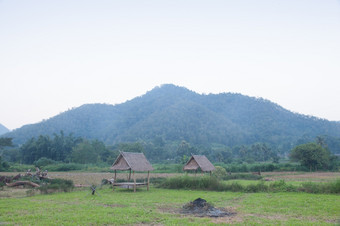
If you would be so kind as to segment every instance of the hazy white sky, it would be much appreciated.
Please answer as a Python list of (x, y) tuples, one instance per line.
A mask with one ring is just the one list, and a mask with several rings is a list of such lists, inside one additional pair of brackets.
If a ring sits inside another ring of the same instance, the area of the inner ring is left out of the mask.
[(117, 104), (143, 94), (157, 85), (169, 83), (186, 87), (199, 93), (235, 92), (268, 99), (292, 111), (338, 121), (340, 120), (340, 0), (334, 0), (177, 0), (129, 0), (85, 1), (59, 0), (55, 1), (37, 0), (0, 0), (0, 123), (10, 129), (16, 128), (52, 117), (68, 109), (88, 103), (102, 103)]

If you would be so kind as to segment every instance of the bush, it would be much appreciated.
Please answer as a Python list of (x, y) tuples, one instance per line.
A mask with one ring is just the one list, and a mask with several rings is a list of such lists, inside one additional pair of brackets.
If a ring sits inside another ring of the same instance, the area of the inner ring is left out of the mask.
[(40, 159), (35, 161), (34, 164), (36, 166), (40, 168), (48, 165), (57, 164), (57, 162), (51, 159), (44, 157), (40, 158)]
[(249, 180), (258, 180), (262, 179), (262, 176), (254, 174), (246, 173), (239, 173), (237, 174), (233, 174), (227, 175), (222, 179), (227, 180), (234, 180), (238, 179)]
[(161, 182), (160, 187), (174, 189), (185, 189), (204, 190), (220, 190), (224, 186), (214, 177), (207, 176), (199, 177), (201, 176), (195, 177), (193, 177), (186, 175), (184, 176), (183, 176), (168, 178), (162, 183)]
[(13, 172), (25, 172), (29, 169), (31, 169), (31, 171), (34, 171), (35, 169), (36, 168), (32, 165), (20, 164), (16, 163), (12, 164), (11, 162), (10, 167), (8, 171)]
[(303, 183), (299, 189), (298, 190), (303, 192), (312, 193), (327, 193), (340, 194), (340, 179), (337, 180), (333, 182), (323, 183), (317, 183), (309, 182)]
[(305, 184), (304, 182), (298, 190), (303, 192), (312, 193), (320, 193), (321, 191), (321, 186), (318, 184), (310, 182), (306, 182)]
[(287, 184), (286, 183), (284, 180), (279, 180), (281, 181), (275, 181), (275, 182), (270, 184), (269, 186), (269, 190), (272, 192), (290, 192), (297, 191), (297, 188), (295, 186)]
[(80, 170), (85, 169), (83, 168), (87, 166), (85, 165), (73, 163), (59, 163), (61, 164), (49, 165), (44, 167), (44, 170), (53, 171), (67, 171)]
[(40, 187), (38, 189), (42, 192), (40, 193), (46, 194), (52, 192), (59, 191), (68, 192), (74, 189), (74, 185), (72, 180), (58, 179), (44, 179), (42, 182)]
[(213, 171), (212, 175), (217, 178), (220, 179), (222, 179), (228, 176), (228, 174), (225, 168), (224, 168), (220, 166), (216, 166), (215, 169), (215, 171)]
[(329, 186), (329, 192), (331, 193), (335, 193), (340, 194), (340, 179), (336, 180), (335, 182), (331, 182)]
[(263, 183), (265, 182), (263, 181), (260, 182), (256, 184), (252, 184), (248, 185), (244, 188), (245, 193), (246, 192), (254, 193), (259, 192), (267, 192), (269, 191), (269, 187)]
[(242, 192), (244, 190), (243, 186), (236, 182), (231, 183), (233, 184), (228, 184), (224, 186), (224, 190), (227, 191), (238, 192)]
[(311, 193), (331, 193), (340, 194), (340, 179), (334, 182), (324, 183), (314, 183), (310, 182), (306, 183), (303, 183), (300, 187), (289, 184), (287, 184), (284, 180), (276, 181), (268, 185), (267, 186), (263, 180), (256, 184), (242, 185), (236, 182), (229, 184), (225, 184), (221, 182), (215, 177), (207, 177), (209, 176), (199, 177), (181, 176), (179, 177), (167, 178), (164, 182), (160, 183), (159, 187), (173, 189), (181, 189), (204, 190), (222, 191), (243, 192), (247, 192), (251, 193), (260, 192), (298, 192), (296, 191)]

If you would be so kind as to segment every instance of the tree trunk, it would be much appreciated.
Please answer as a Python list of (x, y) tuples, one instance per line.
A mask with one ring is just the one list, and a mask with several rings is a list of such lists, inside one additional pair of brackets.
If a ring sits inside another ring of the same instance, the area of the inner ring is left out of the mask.
[(147, 191), (149, 191), (150, 175), (150, 173), (148, 170), (147, 181)]
[(29, 185), (33, 187), (39, 187), (41, 186), (37, 184), (30, 181), (17, 181), (12, 183), (7, 183), (5, 184), (9, 187), (13, 187), (23, 185)]
[(134, 185), (134, 192), (136, 192), (136, 184), (135, 171), (133, 171), (133, 175)]

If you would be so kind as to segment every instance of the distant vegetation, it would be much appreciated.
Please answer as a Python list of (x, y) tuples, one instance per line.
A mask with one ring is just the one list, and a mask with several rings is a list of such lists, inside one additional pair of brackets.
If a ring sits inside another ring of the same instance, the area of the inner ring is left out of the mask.
[[(74, 170), (83, 171), (107, 171), (119, 154), (119, 151), (130, 152), (143, 152), (146, 156), (154, 165), (156, 172), (169, 173), (173, 173), (182, 172), (183, 165), (187, 162), (191, 154), (202, 154), (207, 156), (218, 168), (220, 166), (226, 172), (232, 173), (243, 172), (298, 171), (331, 170), (335, 171), (339, 169), (340, 164), (339, 159), (330, 153), (327, 147), (322, 147), (318, 142), (299, 145), (294, 148), (290, 154), (291, 159), (300, 163), (279, 162), (281, 157), (265, 144), (258, 143), (248, 146), (244, 145), (234, 147), (231, 149), (218, 146), (210, 149), (201, 147), (195, 147), (184, 141), (177, 143), (171, 143), (169, 146), (160, 140), (154, 143), (148, 142), (122, 143), (111, 146), (106, 146), (103, 142), (96, 140), (87, 140), (79, 137), (75, 137), (71, 134), (66, 136), (62, 131), (58, 134), (55, 134), (51, 137), (42, 135), (37, 138), (32, 138), (20, 147), (11, 148), (3, 150), (0, 156), (0, 171), (25, 171), (29, 168), (34, 169), (33, 165), (48, 171), (70, 171)], [(9, 142), (6, 146), (10, 146), (11, 139), (1, 138), (1, 140)], [(324, 141), (319, 136), (318, 141)], [(26, 164), (24, 167), (18, 163)]]
[(291, 169), (315, 170), (320, 169), (336, 169), (338, 164), (335, 157), (331, 153), (340, 153), (340, 123), (292, 113), (269, 101), (231, 93), (200, 95), (185, 88), (169, 85), (164, 85), (154, 89), (142, 96), (118, 105), (90, 104), (73, 109), (37, 124), (25, 126), (2, 136), (2, 141), (10, 139), (12, 144), (0, 147), (0, 153), (2, 157), (2, 170), (9, 170), (5, 162), (32, 164), (42, 167), (63, 170), (76, 170), (83, 169), (84, 164), (96, 165), (105, 168), (112, 164), (120, 151), (143, 152), (152, 163), (185, 163), (192, 154), (199, 154), (206, 155), (210, 161), (221, 164), (229, 172), (268, 171), (285, 168), (282, 164), (278, 164), (281, 159), (287, 159), (291, 150), (296, 147), (313, 142), (317, 145), (321, 145), (328, 157), (321, 155), (324, 161), (311, 166), (299, 160), (298, 155), (293, 154), (291, 159), (300, 161), (300, 165), (292, 165), (285, 167)]
[(118, 105), (94, 104), (89, 104), (67, 111), (40, 123), (24, 126), (3, 136), (12, 137), (15, 144), (23, 144), (33, 137), (37, 138), (41, 135), (53, 136), (63, 130), (65, 134), (74, 134), (74, 136), (90, 140), (97, 140), (109, 145), (115, 145), (119, 143), (144, 142), (153, 144), (155, 149), (161, 146), (167, 148), (173, 148), (172, 144), (184, 141), (195, 147), (201, 147), (208, 150), (222, 150), (244, 145), (249, 146), (258, 143), (265, 144), (277, 153), (281, 154), (289, 152), (296, 145), (311, 142), (317, 136), (324, 136), (327, 141), (329, 149), (334, 153), (340, 153), (340, 123), (293, 113), (267, 100), (229, 93), (200, 95), (185, 88), (169, 85), (164, 85), (154, 89), (142, 96)]
[(0, 135), (4, 134), (9, 132), (10, 130), (6, 128), (6, 127), (1, 124), (0, 125)]

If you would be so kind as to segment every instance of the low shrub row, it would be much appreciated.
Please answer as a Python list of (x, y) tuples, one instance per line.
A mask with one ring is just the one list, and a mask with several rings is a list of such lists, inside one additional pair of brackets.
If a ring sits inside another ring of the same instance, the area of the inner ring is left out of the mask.
[(309, 171), (309, 169), (296, 163), (252, 163), (254, 164), (245, 163), (239, 164), (241, 163), (233, 163), (229, 164), (216, 164), (226, 169), (227, 172), (235, 173), (242, 172), (264, 172), (283, 171)]
[(41, 193), (45, 194), (58, 191), (63, 192), (69, 192), (73, 190), (74, 186), (74, 184), (72, 180), (58, 179), (45, 179), (41, 181), (39, 189)]
[(162, 188), (175, 189), (183, 189), (200, 190), (221, 191), (244, 192), (254, 193), (255, 192), (298, 192), (317, 193), (340, 194), (340, 179), (334, 182), (322, 183), (311, 183), (313, 182), (304, 183), (300, 186), (296, 186), (291, 184), (287, 184), (284, 180), (277, 181), (266, 184), (263, 180), (255, 184), (242, 185), (236, 182), (230, 183), (224, 183), (216, 178), (207, 176), (201, 177), (191, 177), (186, 175), (177, 177), (168, 178), (163, 182), (158, 185)]

